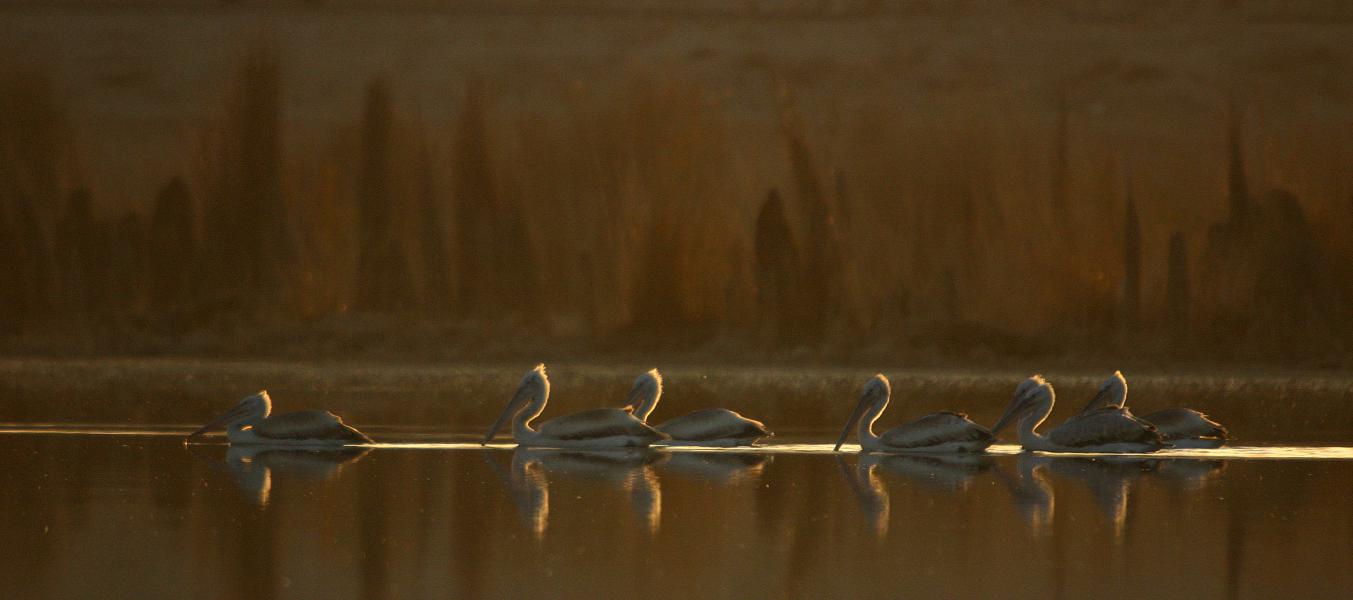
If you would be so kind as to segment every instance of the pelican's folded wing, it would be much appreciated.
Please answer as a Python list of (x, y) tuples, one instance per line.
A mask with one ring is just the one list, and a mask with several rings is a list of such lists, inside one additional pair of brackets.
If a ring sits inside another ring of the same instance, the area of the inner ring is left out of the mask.
[(353, 443), (372, 443), (371, 439), (359, 431), (345, 424), (340, 417), (326, 411), (318, 410), (306, 410), (286, 413), (272, 416), (255, 425), (253, 429), (259, 437), (277, 440), (340, 440)]
[(1210, 438), (1225, 439), (1229, 436), (1227, 430), (1220, 424), (1212, 420), (1206, 415), (1196, 410), (1185, 408), (1170, 408), (1151, 413), (1141, 418), (1154, 426), (1161, 436), (1165, 440), (1188, 438)]
[(714, 408), (700, 410), (665, 422), (657, 426), (658, 430), (669, 435), (676, 440), (695, 441), (725, 439), (736, 439), (758, 437), (768, 437), (773, 435), (761, 422), (744, 417), (733, 411), (722, 408)]
[(921, 448), (953, 442), (971, 441), (976, 442), (989, 441), (993, 439), (991, 433), (985, 428), (971, 421), (962, 413), (946, 412), (933, 413), (885, 432), (880, 438), (882, 444), (895, 448)]
[(1050, 431), (1047, 437), (1054, 444), (1068, 448), (1089, 447), (1115, 443), (1141, 443), (1159, 447), (1163, 446), (1161, 438), (1152, 425), (1132, 415), (1127, 409), (1115, 408), (1104, 408), (1075, 416)]
[(655, 439), (667, 439), (666, 435), (653, 429), (624, 410), (612, 408), (597, 408), (564, 415), (540, 424), (537, 430), (542, 436), (558, 440), (595, 439), (616, 436), (632, 436)]

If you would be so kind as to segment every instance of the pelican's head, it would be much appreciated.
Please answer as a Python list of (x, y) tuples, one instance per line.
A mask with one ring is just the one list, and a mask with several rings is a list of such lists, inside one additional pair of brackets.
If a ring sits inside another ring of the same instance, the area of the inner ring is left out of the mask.
[(889, 380), (881, 373), (873, 376), (862, 387), (858, 403), (848, 420), (833, 450), (838, 451), (848, 437), (851, 430), (868, 410), (873, 409), (880, 411), (887, 404), (891, 392)]
[(1127, 383), (1121, 371), (1116, 371), (1111, 375), (1098, 388), (1095, 395), (1081, 412), (1087, 412), (1103, 408), (1122, 408), (1125, 404), (1127, 396)]
[(204, 434), (217, 428), (230, 427), (239, 424), (245, 424), (260, 419), (266, 418), (271, 413), (271, 401), (268, 392), (264, 390), (247, 397), (238, 402), (235, 406), (192, 433), (188, 437), (193, 438)]
[(524, 376), (513, 396), (481, 442), (481, 445), (487, 444), (509, 419), (517, 414), (533, 401), (548, 399), (549, 391), (549, 383), (544, 363), (538, 365)]
[(1051, 384), (1036, 374), (1025, 380), (1018, 385), (1007, 409), (1003, 415), (993, 427), (991, 431), (994, 436), (1012, 422), (1026, 415), (1045, 401), (1051, 401), (1055, 395)]
[(635, 381), (627, 397), (623, 409), (630, 412), (641, 421), (646, 421), (660, 400), (663, 389), (663, 379), (658, 369), (654, 368), (639, 376)]

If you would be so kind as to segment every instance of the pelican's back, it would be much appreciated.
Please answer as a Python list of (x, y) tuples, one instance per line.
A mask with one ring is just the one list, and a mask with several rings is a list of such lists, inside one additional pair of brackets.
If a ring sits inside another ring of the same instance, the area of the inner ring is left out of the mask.
[(1163, 441), (1152, 425), (1132, 415), (1127, 409), (1115, 408), (1103, 408), (1098, 410), (1074, 416), (1061, 425), (1051, 430), (1047, 436), (1048, 440), (1057, 445), (1068, 448), (1086, 448), (1117, 443), (1131, 443), (1142, 444), (1154, 448), (1164, 447)]
[(1186, 408), (1169, 408), (1146, 415), (1141, 419), (1151, 423), (1165, 440), (1192, 438), (1215, 438), (1224, 440), (1228, 438), (1228, 432), (1223, 426), (1212, 420), (1206, 415), (1198, 411)]
[(923, 448), (955, 442), (991, 442), (995, 439), (987, 429), (969, 420), (966, 414), (944, 411), (930, 414), (885, 432), (880, 438), (882, 444), (895, 448)]
[(536, 432), (545, 437), (558, 440), (583, 440), (622, 436), (627, 436), (654, 441), (667, 438), (667, 436), (634, 417), (627, 411), (615, 408), (596, 408), (560, 416), (540, 424)]
[(665, 422), (657, 426), (658, 430), (670, 436), (675, 440), (697, 441), (703, 440), (754, 438), (768, 437), (773, 435), (761, 422), (747, 418), (733, 411), (722, 408), (712, 408), (697, 411)]
[(344, 423), (340, 417), (326, 411), (318, 410), (305, 410), (273, 415), (252, 426), (258, 437), (274, 440), (328, 440), (355, 443), (373, 443), (369, 437)]

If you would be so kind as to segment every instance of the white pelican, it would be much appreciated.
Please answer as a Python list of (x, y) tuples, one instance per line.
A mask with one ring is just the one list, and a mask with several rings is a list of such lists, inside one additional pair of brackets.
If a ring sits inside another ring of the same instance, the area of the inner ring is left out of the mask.
[[(719, 447), (748, 446), (762, 438), (774, 436), (761, 422), (747, 418), (723, 407), (699, 410), (661, 423), (654, 428), (671, 437), (661, 443), (671, 446), (696, 446)], [(637, 378), (630, 392), (625, 409), (630, 411), (640, 420), (645, 422), (657, 406), (662, 394), (662, 377), (656, 367)]]
[(838, 451), (848, 438), (851, 428), (859, 424), (858, 435), (862, 452), (907, 453), (911, 452), (928, 453), (982, 452), (994, 442), (993, 434), (985, 428), (971, 421), (964, 414), (944, 411), (930, 414), (877, 435), (873, 431), (873, 425), (889, 404), (891, 391), (888, 379), (883, 374), (875, 374), (863, 387), (858, 404), (848, 420), (834, 449)]
[(543, 412), (549, 397), (549, 383), (544, 364), (540, 364), (526, 374), (514, 395), (480, 443), (487, 444), (508, 420), (512, 418), (512, 432), (514, 440), (521, 446), (538, 446), (564, 448), (596, 448), (645, 447), (668, 436), (654, 429), (624, 410), (613, 408), (601, 408), (586, 410), (555, 418), (540, 424), (538, 428), (531, 428), (531, 422)]
[[(1167, 408), (1138, 418), (1153, 425), (1163, 440), (1178, 448), (1216, 448), (1226, 444), (1228, 437), (1227, 430), (1203, 413), (1189, 408)], [(1094, 396), (1082, 412), (1089, 412), (1104, 408), (1125, 408), (1127, 397), (1127, 383), (1121, 371), (1116, 371), (1103, 382)]]
[(266, 390), (244, 398), (234, 407), (189, 435), (189, 439), (200, 436), (216, 428), (225, 427), (228, 441), (233, 445), (306, 446), (339, 446), (347, 444), (372, 444), (372, 440), (361, 432), (345, 424), (337, 415), (321, 410), (306, 410), (273, 415), (271, 400)]
[(1004, 414), (991, 430), (996, 434), (1016, 419), (1020, 419), (1018, 430), (1019, 441), (1025, 450), (1052, 452), (1131, 453), (1152, 452), (1165, 446), (1159, 435), (1151, 425), (1135, 417), (1124, 408), (1104, 408), (1074, 416), (1061, 425), (1054, 428), (1045, 436), (1035, 430), (1049, 417), (1055, 403), (1055, 393), (1051, 385), (1037, 374), (1018, 385), (1011, 402)]

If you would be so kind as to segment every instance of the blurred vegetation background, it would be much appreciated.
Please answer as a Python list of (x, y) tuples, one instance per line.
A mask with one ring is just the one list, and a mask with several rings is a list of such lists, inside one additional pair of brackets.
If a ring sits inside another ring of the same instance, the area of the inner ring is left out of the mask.
[(1032, 357), (1251, 361), (1349, 367), (1353, 359), (1353, 7), (1337, 2), (1106, 2), (858, 2), (640, 3), (586, 2), (374, 3), (20, 2), (0, 6), (0, 345), (9, 354), (335, 355), (452, 358), (666, 354), (739, 359), (1002, 361)]

